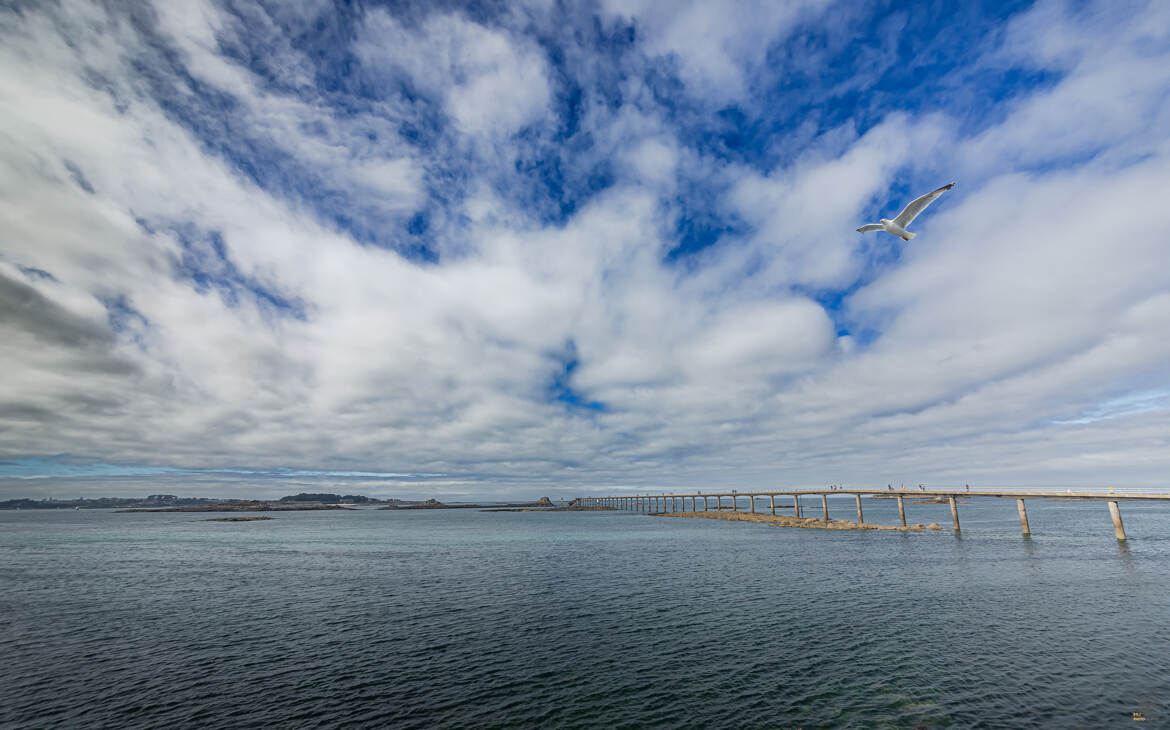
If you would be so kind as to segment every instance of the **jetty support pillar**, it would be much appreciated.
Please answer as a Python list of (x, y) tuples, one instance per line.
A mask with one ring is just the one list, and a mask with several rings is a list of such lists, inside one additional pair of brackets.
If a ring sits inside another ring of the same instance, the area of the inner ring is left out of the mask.
[(770, 507), (772, 516), (775, 516), (775, 495), (769, 495), (770, 499)]
[(1017, 504), (1022, 533), (1025, 536), (1030, 537), (1030, 529), (1024, 499), (1017, 499)]
[(1109, 510), (1112, 520), (1116, 538), (1120, 541), (1127, 540), (1117, 501), (1108, 501)]
[(903, 496), (898, 494), (897, 498), (899, 514), (901, 526), (905, 527), (907, 525), (905, 513)]
[(749, 495), (750, 512), (754, 514), (755, 512), (755, 495)]
[(864, 524), (863, 512), (862, 505), (861, 494), (855, 494), (857, 517), (858, 524)]
[(794, 515), (798, 518), (802, 517), (801, 508), (799, 500), (799, 495), (793, 494), (794, 506)]
[(821, 494), (823, 512), (823, 516), (824, 520), (828, 521), (828, 514), (827, 495)]
[(949, 503), (953, 521), (954, 530), (957, 532), (961, 530), (960, 525), (957, 506), (956, 496), (952, 495), (949, 498)]

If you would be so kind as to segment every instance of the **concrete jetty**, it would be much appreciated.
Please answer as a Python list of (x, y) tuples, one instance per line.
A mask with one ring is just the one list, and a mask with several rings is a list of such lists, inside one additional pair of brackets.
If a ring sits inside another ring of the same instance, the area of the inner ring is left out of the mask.
[(1127, 540), (1118, 503), (1125, 501), (1149, 501), (1170, 502), (1170, 493), (1154, 492), (1117, 492), (1063, 491), (956, 490), (894, 489), (814, 489), (740, 492), (736, 490), (652, 495), (644, 494), (577, 497), (578, 504), (653, 514), (668, 514), (699, 513), (728, 510), (738, 513), (741, 500), (748, 499), (745, 514), (756, 514), (756, 500), (766, 498), (771, 515), (775, 516), (777, 508), (792, 509), (796, 518), (803, 518), (801, 497), (820, 497), (824, 521), (829, 521), (828, 495), (853, 495), (856, 499), (856, 525), (865, 525), (862, 496), (896, 497), (901, 527), (907, 527), (905, 497), (945, 499), (949, 504), (954, 532), (960, 532), (959, 499), (977, 497), (1016, 499), (1022, 534), (1026, 537), (1032, 535), (1024, 500), (1041, 499), (1068, 501), (1097, 501), (1106, 503), (1117, 541)]

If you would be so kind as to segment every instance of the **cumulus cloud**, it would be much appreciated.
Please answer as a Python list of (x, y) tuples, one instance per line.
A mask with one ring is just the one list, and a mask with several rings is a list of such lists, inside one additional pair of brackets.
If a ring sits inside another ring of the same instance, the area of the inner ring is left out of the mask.
[[(534, 6), (496, 15), (469, 11), (274, 9), (251, 3), (163, 3), (126, 10), (75, 1), (5, 13), (0, 48), (0, 354), (5, 364), (0, 404), (0, 491), (131, 490), (271, 493), (333, 487), (393, 495), (498, 496), (674, 486), (916, 482), (1027, 484), (1153, 484), (1166, 470), (1170, 279), (1159, 188), (1170, 172), (1170, 49), (1161, 5), (1149, 2), (1117, 15), (1106, 6), (1042, 3), (1008, 20), (993, 40), (964, 47), (963, 63), (931, 67), (925, 81), (899, 76), (896, 47), (883, 38), (841, 38), (858, 27), (909, 27), (910, 18), (851, 19), (813, 2), (734, 15), (699, 4), (560, 9)], [(952, 178), (961, 184), (919, 220), (913, 245), (853, 230)], [(853, 64), (857, 43), (881, 62), (849, 81), (829, 77), (815, 94), (792, 81)], [(803, 121), (768, 108), (767, 99), (822, 99)], [(981, 112), (966, 95), (934, 92), (966, 85), (990, 94)]]

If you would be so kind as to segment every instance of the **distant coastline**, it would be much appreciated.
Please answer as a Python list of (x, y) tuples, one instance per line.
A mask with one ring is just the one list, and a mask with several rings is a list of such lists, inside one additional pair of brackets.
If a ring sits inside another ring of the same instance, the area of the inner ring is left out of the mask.
[(116, 510), (120, 513), (186, 512), (205, 513), (232, 512), (280, 511), (344, 510), (351, 510), (352, 508), (339, 505), (307, 502), (253, 501), (238, 501), (227, 503), (154, 508), (133, 508)]

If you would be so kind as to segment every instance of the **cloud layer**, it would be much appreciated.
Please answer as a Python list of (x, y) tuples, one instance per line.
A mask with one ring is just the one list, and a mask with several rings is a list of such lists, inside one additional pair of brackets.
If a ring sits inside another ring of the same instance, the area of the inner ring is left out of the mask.
[[(533, 2), (496, 15), (462, 7), (349, 9), (242, 2), (157, 3), (120, 10), (72, 0), (0, 13), (0, 426), (0, 491), (12, 495), (173, 490), (256, 494), (341, 484), (381, 495), (514, 496), (644, 488), (898, 483), (1162, 486), (1170, 458), (1170, 253), (1163, 206), (1170, 165), (1170, 15), (1162, 3), (1039, 3), (1010, 14), (896, 15), (840, 3), (810, 2), (732, 16), (705, 4), (607, 4), (564, 9)], [(917, 221), (915, 243), (853, 230), (952, 178), (961, 183)]]

